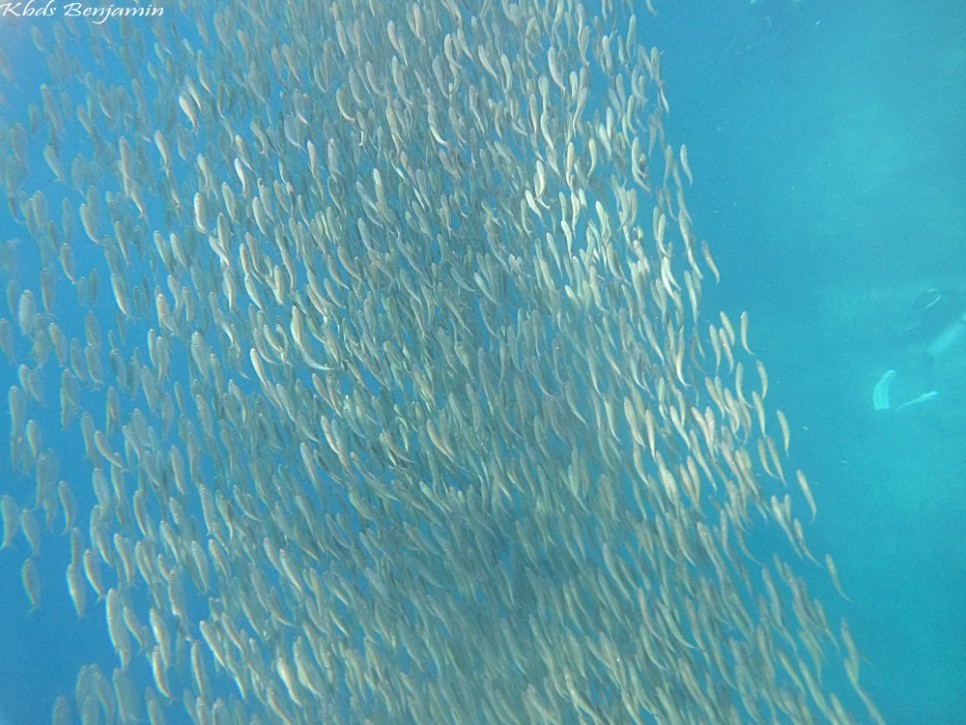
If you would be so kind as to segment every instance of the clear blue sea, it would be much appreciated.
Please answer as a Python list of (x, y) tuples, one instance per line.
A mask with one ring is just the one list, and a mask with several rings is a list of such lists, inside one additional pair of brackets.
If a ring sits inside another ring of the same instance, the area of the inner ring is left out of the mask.
[[(758, 3), (674, 3), (661, 13), (655, 43), (666, 51), (663, 60), (672, 99), (671, 129), (687, 146), (696, 181), (691, 191), (696, 226), (713, 247), (724, 275), (715, 300), (728, 311), (747, 310), (753, 325), (753, 348), (768, 367), (777, 401), (792, 421), (794, 457), (811, 478), (820, 513), (807, 535), (815, 548), (833, 553), (850, 602), (844, 603), (827, 591), (824, 602), (849, 621), (864, 658), (862, 676), (888, 723), (959, 723), (966, 720), (966, 453), (966, 344), (954, 345), (930, 363), (923, 349), (966, 309), (966, 137), (961, 116), (966, 105), (966, 6), (960, 3), (765, 1)], [(901, 410), (873, 411), (872, 389), (888, 369), (895, 369), (895, 405), (935, 389), (939, 397)]]

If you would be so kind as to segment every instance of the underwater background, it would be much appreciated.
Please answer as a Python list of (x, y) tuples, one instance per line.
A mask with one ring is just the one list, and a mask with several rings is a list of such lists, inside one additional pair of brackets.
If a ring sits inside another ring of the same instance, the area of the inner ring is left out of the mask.
[[(926, 348), (966, 311), (966, 5), (950, 0), (929, 3), (760, 0), (756, 2), (655, 2), (656, 17), (639, 10), (637, 33), (659, 49), (669, 108), (664, 126), (675, 147), (685, 142), (695, 182), (688, 188), (689, 208), (697, 238), (707, 241), (722, 277), (719, 285), (704, 283), (702, 309), (750, 319), (750, 349), (769, 369), (771, 404), (784, 410), (792, 427), (791, 466), (807, 472), (819, 514), (805, 530), (811, 550), (833, 554), (847, 601), (841, 600), (821, 566), (805, 579), (833, 623), (846, 618), (862, 656), (862, 685), (889, 723), (960, 723), (966, 714), (966, 338), (931, 356)], [(78, 670), (92, 661), (109, 673), (117, 664), (100, 603), (89, 591), (86, 616), (79, 620), (64, 583), (71, 548), (59, 517), (43, 537), (38, 566), (41, 600), (33, 612), (23, 590), (21, 567), (31, 548), (21, 535), (0, 556), (0, 725), (49, 722), (56, 697), (74, 691)], [(29, 31), (47, 20), (0, 17), (0, 47), (12, 66), (13, 83), (4, 85), (0, 124), (22, 122), (49, 76)], [(42, 409), (46, 445), (56, 449), (61, 479), (83, 470), (72, 486), (79, 501), (93, 502), (78, 423), (61, 432), (56, 377), (51, 372)], [(19, 216), (5, 206), (0, 211), (5, 277), (31, 284), (41, 273)], [(6, 447), (0, 465), (0, 491), (29, 502), (35, 483), (14, 467)], [(60, 285), (56, 319), (64, 329), (84, 329), (85, 311), (72, 305), (73, 289)], [(0, 389), (18, 384), (18, 368), (30, 352), (21, 344), (14, 359), (0, 359)], [(874, 410), (872, 391), (888, 370), (896, 370), (889, 410)], [(78, 270), (104, 264), (81, 231), (73, 246)], [(106, 331), (115, 323), (107, 273), (101, 275), (101, 301), (93, 307)], [(32, 163), (50, 200), (64, 194), (38, 154)], [(771, 529), (755, 540), (761, 550), (786, 546), (782, 532)], [(174, 361), (172, 375), (188, 380), (187, 355)], [(169, 722), (189, 721), (178, 704), (165, 711)], [(132, 19), (150, 44), (152, 19)], [(9, 417), (0, 415), (0, 441), (11, 437)], [(861, 723), (865, 712), (857, 699), (846, 703)], [(135, 671), (139, 692), (150, 681), (146, 670)], [(75, 42), (70, 49), (85, 66), (84, 50)], [(194, 20), (185, 13), (183, 31), (190, 37)], [(936, 395), (899, 409), (902, 404), (934, 391)], [(73, 155), (68, 134), (61, 157)], [(15, 320), (18, 311), (4, 308), (0, 315)], [(143, 341), (146, 328), (127, 333)]]
[[(687, 141), (696, 182), (691, 192), (696, 226), (713, 243), (723, 282), (713, 293), (725, 309), (747, 309), (755, 324), (755, 351), (767, 364), (777, 396), (796, 430), (799, 461), (812, 476), (820, 513), (808, 536), (834, 554), (850, 603), (840, 603), (866, 660), (869, 691), (888, 723), (961, 722), (966, 715), (966, 608), (962, 594), (966, 589), (966, 453), (964, 449), (966, 344), (929, 363), (922, 349), (966, 308), (966, 139), (960, 118), (966, 99), (966, 9), (958, 3), (842, 2), (717, 3), (713, 13), (684, 2), (662, 14), (660, 46), (667, 50), (665, 70), (674, 100), (673, 129)], [(871, 391), (887, 369), (896, 369), (898, 403), (934, 389), (940, 393), (934, 400), (899, 411), (874, 411)], [(933, 290), (942, 296), (933, 321), (925, 310)]]

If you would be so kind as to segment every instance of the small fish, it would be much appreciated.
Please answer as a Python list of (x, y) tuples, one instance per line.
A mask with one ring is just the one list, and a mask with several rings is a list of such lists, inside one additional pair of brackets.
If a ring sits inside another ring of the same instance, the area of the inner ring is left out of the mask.
[(39, 574), (37, 570), (35, 558), (31, 556), (24, 561), (21, 571), (21, 577), (23, 586), (31, 606), (30, 612), (34, 611), (39, 608), (40, 594), (40, 585)]
[(825, 564), (831, 578), (834, 587), (840, 596), (847, 601), (851, 601), (845, 594), (840, 581), (835, 563), (830, 554), (826, 554), (825, 559)]
[(20, 530), (20, 508), (12, 497), (8, 495), (3, 495), (0, 499), (0, 519), (3, 525), (3, 532), (2, 543), (0, 543), (0, 549), (7, 548), (14, 540)]

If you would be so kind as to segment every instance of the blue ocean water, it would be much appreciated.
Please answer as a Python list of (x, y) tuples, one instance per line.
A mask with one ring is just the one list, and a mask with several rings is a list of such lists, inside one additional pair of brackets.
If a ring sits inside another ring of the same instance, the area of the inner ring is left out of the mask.
[[(820, 514), (807, 532), (812, 549), (833, 553), (850, 602), (841, 602), (819, 569), (809, 585), (826, 605), (831, 622), (847, 616), (863, 656), (862, 681), (889, 723), (958, 723), (966, 713), (966, 553), (961, 542), (966, 525), (966, 455), (963, 451), (966, 343), (929, 362), (922, 354), (931, 337), (966, 308), (965, 135), (959, 121), (966, 97), (966, 9), (951, 0), (911, 9), (908, 3), (763, 0), (758, 3), (658, 3), (658, 18), (642, 17), (639, 27), (661, 51), (671, 110), (667, 129), (676, 143), (686, 143), (695, 178), (688, 201), (699, 237), (709, 241), (723, 277), (719, 288), (705, 287), (707, 308), (750, 313), (752, 350), (768, 365), (774, 399), (793, 423), (793, 458), (811, 479)], [(89, 597), (87, 616), (78, 622), (64, 585), (67, 539), (45, 536), (40, 559), (41, 607), (31, 613), (20, 583), (20, 568), (28, 551), (22, 538), (0, 557), (0, 724), (46, 722), (56, 695), (72, 691), (79, 666), (96, 661), (109, 673), (116, 658), (108, 640), (102, 606)], [(30, 23), (0, 21), (0, 40), (13, 63), (23, 98), (7, 96), (3, 121), (21, 117), (24, 99), (35, 100), (44, 75), (29, 37)], [(897, 368), (896, 403), (936, 389), (938, 398), (901, 410), (873, 411), (871, 391), (883, 372)], [(58, 451), (63, 477), (83, 455), (75, 429), (45, 443)], [(1, 489), (29, 499), (31, 482), (11, 471), (7, 456), (0, 466)], [(48, 432), (59, 429), (55, 379), (47, 380)], [(28, 237), (4, 212), (0, 212), (0, 239)], [(0, 389), (16, 382), (16, 365), (2, 363)], [(62, 326), (81, 329), (83, 314), (66, 309)], [(79, 270), (101, 262), (92, 249), (89, 259), (77, 244)], [(9, 421), (0, 415), (0, 440), (7, 440)], [(36, 279), (37, 269), (21, 269), (24, 279)], [(105, 328), (114, 315), (104, 303)]]
[[(710, 293), (727, 311), (747, 310), (752, 321), (752, 347), (768, 367), (777, 403), (792, 420), (794, 459), (810, 474), (820, 513), (808, 532), (810, 544), (833, 553), (850, 603), (825, 592), (824, 602), (848, 619), (864, 656), (862, 678), (888, 723), (958, 723), (966, 720), (966, 549), (966, 456), (962, 444), (966, 422), (966, 345), (959, 344), (931, 363), (922, 352), (930, 339), (966, 309), (966, 136), (961, 119), (966, 103), (966, 8), (960, 3), (774, 1), (717, 4), (712, 12), (696, 3), (677, 3), (659, 15), (657, 39), (672, 98), (671, 128), (687, 145), (696, 180), (690, 194), (698, 234), (711, 242), (724, 273), (721, 286)], [(871, 391), (882, 373), (896, 368), (896, 404), (936, 389), (936, 399), (898, 411), (873, 411)], [(924, 310), (932, 289), (942, 301)]]

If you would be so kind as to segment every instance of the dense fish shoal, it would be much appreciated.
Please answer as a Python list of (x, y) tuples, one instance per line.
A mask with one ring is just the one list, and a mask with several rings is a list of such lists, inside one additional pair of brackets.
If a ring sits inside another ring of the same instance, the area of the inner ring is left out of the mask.
[[(592, 721), (697, 722), (882, 720), (858, 681), (860, 656), (845, 622), (831, 624), (803, 581), (807, 567), (823, 567), (842, 593), (832, 557), (809, 551), (804, 528), (817, 513), (806, 475), (793, 463), (789, 422), (768, 400), (768, 373), (752, 352), (748, 318), (705, 309), (701, 288), (720, 278), (709, 246), (698, 239), (685, 201), (693, 175), (685, 145), (673, 145), (664, 129), (671, 109), (658, 50), (644, 45), (650, 15), (637, 18), (630, 2), (604, 2), (593, 13), (579, 2), (484, 2), (477, 10), (446, 0), (432, 3), (199, 3), (96, 23), (67, 18), (29, 28), (46, 79), (32, 90), (3, 61), (4, 95), (24, 100), (2, 110), (2, 185), (14, 229), (2, 255), (9, 316), (0, 321), (0, 341), (9, 375), (9, 458), (20, 485), (1, 496), (3, 556), (21, 555), (25, 608), (43, 607), (50, 594), (37, 584), (48, 546), (70, 548), (63, 586), (78, 616), (103, 618), (114, 666), (87, 661), (54, 706), (54, 722), (351, 722)], [(762, 547), (756, 534), (765, 527), (782, 533), (781, 545)], [(78, 63), (79, 48), (90, 48), (92, 67)]]

